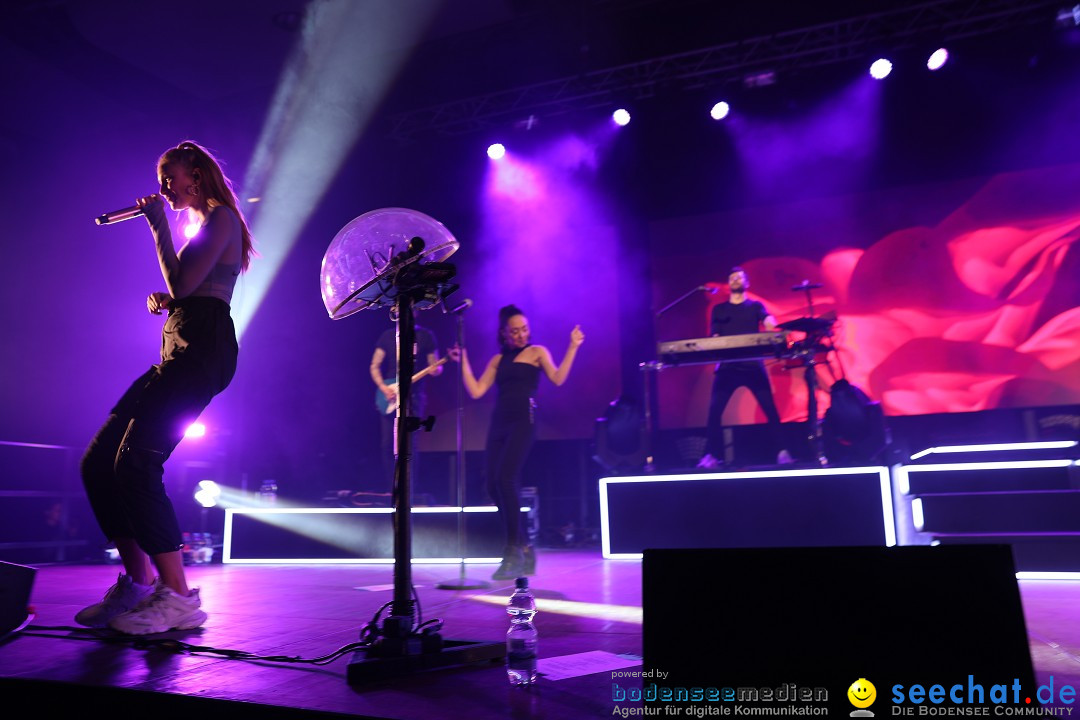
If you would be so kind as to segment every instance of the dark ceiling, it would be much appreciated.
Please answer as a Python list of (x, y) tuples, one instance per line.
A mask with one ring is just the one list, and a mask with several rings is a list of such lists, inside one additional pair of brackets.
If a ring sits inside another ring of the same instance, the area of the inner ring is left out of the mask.
[[(939, 27), (942, 34), (1001, 30), (990, 23), (972, 24), (975, 15), (1013, 21), (1012, 11), (1032, 7), (1050, 17), (1054, 3), (1043, 0), (906, 0), (783, 2), (691, 0), (392, 0), (349, 0), (367, 6), (374, 16), (392, 6), (395, 12), (423, 16), (431, 10), (433, 19), (383, 102), (387, 113), (406, 113), (430, 105), (621, 67), (628, 68), (659, 58), (816, 27), (824, 33), (851, 31), (825, 27), (840, 20), (917, 10), (878, 25), (861, 28), (863, 43), (888, 33), (893, 41), (912, 38), (915, 17), (922, 27)], [(102, 2), (66, 0), (8, 2), (0, 35), (0, 46), (8, 72), (7, 100), (34, 104), (50, 83), (70, 83), (90, 93), (115, 94), (120, 100), (151, 83), (170, 90), (170, 96), (211, 102), (272, 91), (301, 29), (306, 8), (335, 0), (188, 0), (179, 5), (125, 0)], [(9, 137), (20, 138), (18, 115), (0, 125)]]

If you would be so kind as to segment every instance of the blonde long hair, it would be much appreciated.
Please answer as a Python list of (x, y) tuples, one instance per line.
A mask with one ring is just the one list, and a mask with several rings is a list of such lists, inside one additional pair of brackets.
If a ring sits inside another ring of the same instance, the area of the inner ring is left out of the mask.
[(180, 164), (190, 173), (198, 168), (202, 179), (201, 186), (209, 207), (225, 206), (232, 210), (239, 218), (242, 234), (242, 270), (246, 271), (253, 256), (257, 255), (251, 233), (245, 218), (239, 207), (239, 202), (230, 180), (224, 174), (218, 161), (207, 149), (192, 141), (183, 141), (176, 147), (168, 150), (159, 158), (158, 165), (159, 172), (167, 164)]

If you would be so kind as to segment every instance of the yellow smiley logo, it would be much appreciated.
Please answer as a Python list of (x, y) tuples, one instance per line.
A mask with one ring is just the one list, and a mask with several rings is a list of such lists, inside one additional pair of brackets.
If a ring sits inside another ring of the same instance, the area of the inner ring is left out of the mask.
[(849, 687), (847, 693), (849, 700), (854, 707), (862, 709), (866, 708), (873, 704), (876, 698), (876, 689), (874, 685), (864, 678), (860, 678)]

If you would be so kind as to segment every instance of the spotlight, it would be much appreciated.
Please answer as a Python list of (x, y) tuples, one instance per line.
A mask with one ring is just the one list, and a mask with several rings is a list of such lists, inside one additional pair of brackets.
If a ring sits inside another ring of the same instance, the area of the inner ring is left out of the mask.
[(613, 121), (619, 126), (625, 126), (631, 121), (630, 113), (626, 110), (622, 108), (615, 110), (612, 116)]
[(880, 58), (872, 63), (870, 67), (870, 74), (874, 79), (881, 80), (888, 76), (891, 72), (893, 66), (891, 62), (884, 58)]
[(930, 55), (927, 62), (927, 68), (932, 71), (935, 71), (944, 66), (948, 59), (949, 55), (948, 51), (944, 48), (939, 48)]
[(711, 109), (710, 114), (713, 119), (718, 120), (724, 119), (730, 113), (730, 107), (728, 103), (724, 101), (719, 101)]
[(194, 422), (187, 427), (184, 433), (184, 438), (200, 438), (206, 436), (206, 426), (200, 422)]
[(772, 85), (776, 83), (776, 74), (772, 71), (765, 71), (744, 76), (743, 81), (744, 87), (749, 88), (762, 87)]
[(494, 160), (500, 159), (505, 156), (506, 151), (505, 147), (500, 143), (496, 143), (488, 146), (487, 153), (488, 157)]
[(198, 483), (194, 494), (194, 498), (202, 507), (207, 508), (216, 506), (218, 498), (221, 496), (221, 489), (213, 480), (203, 480)]
[(1056, 17), (1056, 27), (1067, 30), (1080, 27), (1080, 3), (1071, 7), (1064, 7), (1058, 10)]
[(200, 228), (200, 224), (192, 222), (184, 226), (183, 233), (186, 238), (190, 239), (194, 237), (198, 232)]

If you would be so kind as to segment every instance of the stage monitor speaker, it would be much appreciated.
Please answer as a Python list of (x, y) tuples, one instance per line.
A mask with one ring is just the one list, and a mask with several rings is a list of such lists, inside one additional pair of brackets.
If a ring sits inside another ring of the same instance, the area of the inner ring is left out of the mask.
[(4, 639), (13, 631), (25, 623), (27, 619), (30, 594), (36, 572), (35, 568), (0, 561), (0, 640)]
[[(897, 714), (895, 706), (908, 701), (907, 690), (918, 684), (924, 693), (936, 684), (948, 689), (960, 684), (966, 701), (970, 684), (982, 685), (984, 702), (990, 705), (992, 685), (1008, 685), (1009, 704), (1013, 705), (1013, 683), (1020, 684), (1019, 705), (1036, 701), (1036, 686), (1012, 554), (1009, 545), (957, 545), (949, 546), (752, 548), (748, 549), (646, 549), (643, 554), (643, 662), (657, 685), (687, 688), (769, 689), (767, 705), (791, 704), (778, 701), (827, 694), (827, 707), (846, 716), (855, 710), (846, 692), (859, 679), (869, 680), (876, 690), (876, 704), (868, 709), (878, 717)], [(739, 702), (732, 696), (726, 702), (730, 710)], [(893, 700), (900, 691), (905, 702)]]

